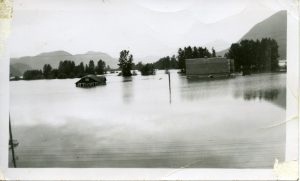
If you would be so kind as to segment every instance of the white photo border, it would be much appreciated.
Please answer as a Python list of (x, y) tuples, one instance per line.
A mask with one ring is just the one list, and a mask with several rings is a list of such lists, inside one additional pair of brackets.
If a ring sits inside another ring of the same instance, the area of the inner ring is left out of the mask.
[[(180, 169), (166, 169), (122, 168), (57, 168), (8, 168), (8, 147), (9, 133), (8, 129), (9, 111), (9, 49), (10, 17), (0, 16), (0, 180), (4, 179), (13, 180), (68, 180), (162, 180), (218, 180), (270, 180), (285, 179), (289, 177), (281, 177), (282, 172), (277, 172), (273, 169), (188, 169), (184, 168)], [(286, 119), (282, 124), (286, 124), (286, 144), (285, 163), (293, 162), (298, 164), (299, 148), (298, 140), (299, 136), (299, 96), (299, 62), (300, 56), (299, 52), (300, 48), (299, 13), (299, 1), (295, 0), (286, 0), (287, 13), (288, 17), (287, 24), (287, 85), (286, 90), (287, 96)], [(11, 3), (11, 0), (4, 0), (3, 3)], [(0, 14), (3, 14), (3, 7), (0, 7)]]

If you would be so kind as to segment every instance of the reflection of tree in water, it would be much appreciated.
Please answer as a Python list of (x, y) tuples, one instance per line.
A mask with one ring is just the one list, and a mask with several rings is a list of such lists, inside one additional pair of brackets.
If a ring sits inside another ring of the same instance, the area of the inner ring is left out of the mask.
[(250, 100), (257, 99), (261, 100), (262, 99), (266, 100), (271, 101), (277, 98), (279, 93), (279, 90), (277, 89), (269, 89), (267, 90), (249, 90), (245, 91), (243, 96), (245, 100)]
[(127, 103), (131, 103), (133, 96), (133, 83), (132, 79), (133, 81), (132, 77), (123, 77), (122, 90), (122, 96), (123, 102), (129, 104)]

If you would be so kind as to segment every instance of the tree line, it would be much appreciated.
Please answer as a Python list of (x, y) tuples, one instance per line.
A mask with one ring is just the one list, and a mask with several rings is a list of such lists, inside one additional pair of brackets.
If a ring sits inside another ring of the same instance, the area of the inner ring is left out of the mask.
[[(188, 59), (193, 58), (216, 57), (216, 52), (214, 48), (212, 48), (211, 52), (205, 47), (196, 47), (186, 46), (188, 47), (180, 48), (178, 50), (177, 55), (168, 56), (160, 58), (159, 60), (151, 64), (148, 64), (148, 68), (150, 65), (155, 69), (163, 70), (174, 69), (180, 69), (182, 73), (185, 73), (185, 60)], [(140, 62), (136, 65), (136, 69), (141, 70), (142, 65), (143, 66), (142, 62)]]
[(100, 59), (95, 66), (94, 60), (90, 60), (88, 65), (84, 65), (82, 61), (81, 63), (77, 65), (76, 66), (74, 61), (68, 60), (60, 61), (59, 64), (58, 68), (52, 68), (51, 64), (46, 64), (43, 66), (43, 70), (28, 70), (24, 72), (23, 77), (24, 80), (46, 79), (54, 79), (59, 78), (57, 79), (74, 78), (79, 78), (89, 74), (103, 74), (108, 70), (110, 70), (110, 67), (106, 65), (104, 61)]
[[(132, 76), (131, 70), (135, 69), (140, 71), (142, 75), (155, 75), (155, 69), (163, 70), (174, 69), (180, 69), (183, 73), (185, 70), (185, 59), (192, 58), (196, 58), (211, 57), (215, 56), (215, 51), (216, 50), (212, 49), (212, 53), (206, 48), (199, 47), (195, 47), (187, 46), (189, 47), (179, 48), (177, 56), (173, 55), (160, 58), (157, 62), (144, 64), (141, 61), (134, 65), (132, 53), (130, 54), (129, 50), (121, 50), (119, 58), (119, 70), (121, 70), (121, 76)], [(90, 60), (88, 64), (84, 65), (82, 61), (79, 65), (75, 65), (75, 62), (70, 60), (65, 60), (59, 62), (58, 68), (54, 68), (49, 64), (45, 64), (42, 70), (28, 70), (24, 72), (23, 77), (24, 80), (45, 79), (52, 79), (79, 78), (89, 74), (103, 74), (107, 71), (112, 69), (105, 64), (104, 60), (99, 60), (95, 66), (94, 60)]]
[(272, 71), (276, 71), (278, 67), (278, 57), (279, 59), (278, 46), (276, 40), (269, 38), (262, 38), (264, 39), (253, 41), (255, 40), (242, 40), (241, 42), (232, 44), (229, 50), (225, 55), (225, 57), (229, 58), (234, 60), (235, 71), (240, 72), (240, 71), (247, 72), (259, 72)]
[(150, 63), (143, 64), (142, 62), (138, 62), (138, 64), (134, 64), (133, 61), (133, 56), (134, 55), (130, 54), (129, 50), (123, 50), (120, 52), (119, 63), (119, 68), (121, 71), (120, 75), (125, 76), (132, 76), (132, 74), (131, 70), (136, 69), (134, 70), (139, 70), (143, 76), (150, 75), (154, 75), (155, 73), (155, 69), (154, 64)]
[[(242, 40), (241, 42), (232, 44), (229, 50), (225, 55), (226, 58), (234, 59), (234, 63), (235, 71), (251, 72), (274, 71), (278, 68), (278, 59), (279, 55), (277, 42), (273, 39), (267, 38), (262, 38), (264, 39), (253, 41), (255, 40)], [(120, 76), (132, 76), (132, 70), (135, 69), (140, 71), (142, 75), (151, 75), (155, 74), (155, 69), (163, 70), (174, 69), (180, 69), (181, 73), (185, 73), (186, 69), (185, 63), (186, 59), (210, 57), (216, 57), (216, 52), (213, 47), (211, 51), (210, 51), (205, 47), (188, 46), (183, 48), (179, 48), (176, 55), (168, 56), (160, 58), (157, 62), (144, 64), (141, 61), (134, 65), (133, 56), (128, 50), (121, 50), (119, 58), (119, 70), (121, 70)], [(50, 64), (44, 65), (43, 70), (28, 70), (23, 75), (23, 79), (27, 80), (36, 79), (50, 79), (79, 78), (89, 74), (103, 74), (111, 68), (106, 65), (104, 61), (99, 60), (96, 65), (93, 60), (89, 60), (89, 64), (84, 65), (81, 61), (80, 65), (75, 65), (74, 61), (68, 60), (60, 61), (57, 69), (53, 69)]]

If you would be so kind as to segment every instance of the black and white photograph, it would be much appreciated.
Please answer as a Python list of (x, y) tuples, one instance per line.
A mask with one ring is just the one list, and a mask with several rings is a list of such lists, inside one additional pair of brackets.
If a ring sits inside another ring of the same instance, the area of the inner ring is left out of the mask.
[[(287, 148), (292, 139), (288, 134), (287, 124), (295, 119), (291, 110), (298, 110), (294, 99), (289, 106), (289, 98), (299, 97), (299, 92), (293, 92), (293, 82), (289, 84), (289, 78), (294, 77), (294, 67), (289, 65), (298, 65), (299, 57), (293, 58), (296, 46), (288, 46), (289, 25), (288, 16), (293, 17), (293, 1), (273, 0), (129, 0), (15, 0), (11, 2), (12, 10), (9, 34), (7, 38), (8, 52), (8, 102), (6, 148), (8, 169), (69, 168), (172, 169), (242, 169), (271, 170), (288, 161), (298, 162), (289, 152), (298, 154), (297, 145)], [(291, 127), (298, 132), (298, 123)]]

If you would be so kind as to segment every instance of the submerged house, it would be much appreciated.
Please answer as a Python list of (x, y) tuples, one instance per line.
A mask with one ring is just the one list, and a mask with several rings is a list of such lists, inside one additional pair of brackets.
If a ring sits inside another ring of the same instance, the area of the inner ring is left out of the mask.
[(229, 59), (221, 57), (213, 57), (211, 58), (202, 58), (186, 59), (186, 75), (189, 77), (193, 76), (200, 77), (215, 77), (228, 76), (232, 73), (234, 72), (234, 63), (233, 59)]
[(76, 85), (76, 87), (93, 87), (99, 85), (105, 85), (106, 83), (106, 77), (104, 76), (88, 75), (85, 76), (80, 79), (80, 80), (75, 83)]

